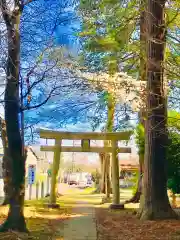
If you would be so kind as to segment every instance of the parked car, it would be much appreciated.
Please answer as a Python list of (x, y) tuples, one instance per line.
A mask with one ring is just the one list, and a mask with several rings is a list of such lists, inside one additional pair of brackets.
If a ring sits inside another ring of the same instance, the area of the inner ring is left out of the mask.
[(87, 180), (87, 185), (90, 186), (93, 184), (93, 181), (90, 179)]
[(68, 184), (71, 185), (78, 185), (79, 179), (77, 174), (75, 173), (71, 174), (70, 174), (68, 181)]
[(75, 180), (69, 180), (68, 184), (71, 185), (78, 185), (78, 182)]

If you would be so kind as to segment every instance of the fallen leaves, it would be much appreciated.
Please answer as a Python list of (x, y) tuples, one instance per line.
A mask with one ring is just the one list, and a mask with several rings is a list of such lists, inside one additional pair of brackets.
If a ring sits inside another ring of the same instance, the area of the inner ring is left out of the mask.
[[(32, 201), (32, 204), (27, 204), (29, 205), (25, 207), (25, 216), (28, 230), (31, 232), (28, 234), (14, 232), (0, 233), (0, 240), (44, 240), (59, 239), (63, 239), (61, 233), (62, 233), (63, 225), (63, 221), (71, 216), (71, 208), (69, 207), (62, 206), (61, 208), (57, 209), (50, 209), (46, 207), (44, 207), (43, 202), (37, 201), (36, 202)], [(7, 215), (8, 211), (8, 207), (4, 206), (0, 206), (0, 224), (4, 221)]]
[(180, 221), (175, 220), (167, 221), (141, 221), (137, 219), (135, 215), (128, 211), (130, 210), (112, 211), (108, 209), (97, 208), (96, 211), (97, 228), (98, 234), (98, 240), (159, 240), (180, 240)]

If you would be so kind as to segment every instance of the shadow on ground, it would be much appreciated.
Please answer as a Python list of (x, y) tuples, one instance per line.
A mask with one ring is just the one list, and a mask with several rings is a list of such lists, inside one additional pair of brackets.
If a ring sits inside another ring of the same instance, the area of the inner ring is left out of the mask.
[[(43, 205), (46, 204), (48, 200), (46, 199), (42, 199), (44, 200), (34, 201), (35, 200), (30, 201), (26, 201), (25, 208), (25, 214), (27, 226), (30, 232), (30, 234), (22, 234), (13, 232), (9, 233), (0, 233), (0, 240), (20, 240), (31, 239), (48, 240), (55, 239), (59, 240), (63, 240), (62, 236), (62, 232), (60, 233), (59, 229), (63, 229), (63, 221), (67, 219), (71, 216), (71, 208), (66, 206), (62, 203), (61, 204), (61, 208), (59, 209), (49, 209)], [(8, 207), (1, 206), (0, 209), (0, 223), (2, 223), (7, 215), (8, 209)]]
[[(151, 222), (149, 221), (143, 222), (137, 219), (132, 213), (133, 209), (139, 206), (131, 204), (126, 206), (132, 209), (113, 211), (108, 209), (109, 204), (101, 204), (103, 194), (91, 194), (88, 192), (83, 193), (82, 191), (62, 196), (57, 200), (60, 205), (60, 209), (48, 209), (47, 207), (48, 199), (26, 201), (25, 206), (25, 216), (30, 234), (21, 234), (13, 232), (0, 234), (0, 240), (24, 240), (28, 239), (45, 240), (67, 240), (63, 238), (65, 221), (75, 218), (81, 221), (85, 220), (87, 205), (90, 209), (95, 207), (95, 213), (97, 224), (97, 230), (98, 236), (97, 240), (116, 240), (120, 239), (127, 240), (131, 239), (132, 240), (154, 240), (158, 239), (167, 240), (180, 240), (180, 221), (157, 221)], [(7, 215), (8, 209), (9, 208), (1, 206), (0, 209), (0, 223), (2, 223)], [(131, 197), (131, 191), (121, 191), (121, 202)], [(78, 207), (82, 210), (78, 213), (75, 213), (71, 210), (75, 207)]]
[[(0, 234), (0, 239), (5, 240), (18, 240), (33, 239), (48, 240), (52, 239), (57, 240), (63, 240), (63, 235), (64, 223), (68, 219), (75, 218), (79, 219), (86, 216), (86, 210), (87, 206), (90, 208), (94, 206), (101, 208), (102, 194), (90, 194), (90, 190), (84, 192), (71, 189), (67, 195), (62, 196), (57, 200), (60, 205), (60, 209), (49, 209), (47, 206), (48, 198), (40, 200), (30, 200), (25, 202), (25, 214), (28, 230), (29, 228), (30, 233), (29, 235), (25, 234), (20, 234), (13, 232)], [(8, 212), (8, 207), (0, 206), (0, 223), (2, 223), (6, 217)], [(81, 208), (81, 214), (75, 214), (72, 212), (72, 208), (77, 207), (77, 206)]]
[(180, 240), (180, 221), (176, 220), (162, 221), (140, 221), (136, 216), (132, 214), (132, 210), (129, 209), (117, 211), (108, 210), (110, 209), (97, 208), (96, 211), (97, 230), (98, 234), (98, 240), (137, 240)]

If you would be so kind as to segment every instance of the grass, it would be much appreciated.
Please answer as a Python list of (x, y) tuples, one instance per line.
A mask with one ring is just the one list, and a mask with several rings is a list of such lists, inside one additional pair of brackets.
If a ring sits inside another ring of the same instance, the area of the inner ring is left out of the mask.
[(97, 189), (94, 187), (89, 187), (85, 188), (81, 194), (91, 194)]
[[(151, 222), (149, 221), (143, 222), (137, 219), (132, 213), (134, 208), (138, 208), (138, 204), (127, 204), (125, 210), (115, 211), (109, 210), (109, 204), (101, 204), (103, 194), (92, 194), (95, 188), (87, 188), (83, 190), (80, 190), (76, 188), (70, 188), (67, 195), (61, 196), (56, 202), (61, 205), (59, 209), (47, 209), (48, 198), (37, 200), (29, 200), (25, 201), (25, 215), (30, 235), (24, 234), (18, 234), (14, 232), (2, 234), (0, 234), (0, 240), (24, 240), (28, 239), (51, 240), (63, 240), (64, 221), (69, 218), (76, 216), (71, 209), (77, 206), (87, 206), (87, 202), (90, 206), (94, 206), (96, 211), (96, 216), (98, 236), (98, 240), (116, 240), (121, 239), (126, 240), (139, 240), (143, 239), (148, 240), (154, 240), (158, 239), (163, 240), (180, 240), (180, 221), (155, 221)], [(120, 194), (122, 202), (123, 201), (130, 198), (132, 194), (132, 190), (121, 189)], [(0, 205), (0, 223), (3, 222), (7, 215), (8, 208)]]
[[(59, 240), (62, 239), (63, 233), (63, 221), (71, 216), (71, 209), (70, 205), (66, 205), (64, 201), (66, 199), (64, 198), (63, 200), (59, 198), (58, 202), (61, 206), (60, 209), (50, 209), (46, 207), (47, 199), (35, 200), (31, 200), (25, 201), (25, 215), (27, 226), (30, 232), (30, 234), (22, 234), (14, 232), (6, 233), (0, 233), (0, 239), (5, 240), (20, 240), (33, 239), (46, 240), (55, 239)], [(0, 219), (0, 223), (2, 223), (6, 217), (8, 212), (8, 207), (0, 206), (0, 213), (1, 211)]]
[(38, 182), (43, 182), (47, 181), (47, 174), (41, 174), (43, 173), (39, 174), (41, 173), (37, 173), (35, 179), (35, 184)]
[[(68, 189), (68, 195), (62, 196), (57, 199), (57, 203), (61, 205), (59, 209), (49, 209), (47, 206), (48, 198), (41, 199), (37, 200), (25, 200), (25, 216), (28, 230), (30, 231), (30, 235), (17, 233), (16, 232), (6, 233), (0, 233), (0, 240), (23, 240), (30, 239), (49, 240), (54, 239), (59, 240), (63, 240), (63, 224), (65, 220), (75, 215), (72, 212), (72, 208), (76, 206), (76, 202), (89, 202), (88, 194), (89, 194), (94, 190), (91, 188), (83, 190), (81, 193), (78, 189)], [(8, 211), (8, 206), (0, 206), (0, 224), (4, 221), (7, 215)], [(98, 199), (90, 199), (93, 205), (96, 200)]]

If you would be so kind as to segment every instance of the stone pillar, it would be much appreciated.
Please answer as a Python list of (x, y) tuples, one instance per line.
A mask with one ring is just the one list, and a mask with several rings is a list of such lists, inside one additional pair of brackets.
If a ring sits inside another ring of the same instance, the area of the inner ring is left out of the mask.
[(118, 142), (114, 140), (112, 140), (112, 182), (113, 198), (113, 202), (110, 207), (112, 209), (120, 209), (124, 208), (124, 205), (120, 205), (120, 198), (119, 181), (119, 167), (118, 152), (117, 150), (118, 146)]
[(54, 156), (52, 168), (51, 185), (50, 198), (50, 202), (49, 207), (56, 208), (60, 206), (57, 203), (56, 205), (57, 189), (58, 180), (57, 177), (58, 179), (58, 174), (60, 163), (61, 147), (61, 140), (55, 140), (55, 145)]

